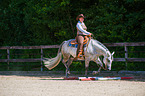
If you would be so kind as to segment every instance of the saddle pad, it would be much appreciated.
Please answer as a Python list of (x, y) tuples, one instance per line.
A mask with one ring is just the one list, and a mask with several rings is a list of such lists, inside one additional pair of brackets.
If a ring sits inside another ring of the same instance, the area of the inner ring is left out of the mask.
[[(71, 41), (73, 40), (75, 39), (73, 39), (71, 40), (70, 39), (68, 45), (69, 47), (73, 47), (77, 48), (78, 46), (78, 44), (71, 44)], [(86, 47), (87, 43), (82, 46), (85, 47)]]

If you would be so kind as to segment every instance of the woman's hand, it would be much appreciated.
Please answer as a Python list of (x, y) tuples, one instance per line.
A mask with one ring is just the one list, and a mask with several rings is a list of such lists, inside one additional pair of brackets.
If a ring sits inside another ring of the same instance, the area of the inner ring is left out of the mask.
[(90, 37), (91, 37), (92, 33), (91, 33), (87, 36)]

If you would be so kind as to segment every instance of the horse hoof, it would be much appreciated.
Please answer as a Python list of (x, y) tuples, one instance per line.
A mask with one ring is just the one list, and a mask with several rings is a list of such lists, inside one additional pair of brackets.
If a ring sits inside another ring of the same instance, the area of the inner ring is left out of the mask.
[(98, 71), (93, 71), (92, 74), (95, 75), (99, 73)]
[(70, 72), (66, 72), (69, 74), (70, 74)]

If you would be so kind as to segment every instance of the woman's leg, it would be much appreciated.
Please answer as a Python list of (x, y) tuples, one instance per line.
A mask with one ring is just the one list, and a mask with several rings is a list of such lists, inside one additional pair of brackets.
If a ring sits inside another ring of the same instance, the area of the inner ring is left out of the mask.
[(77, 57), (79, 57), (83, 50), (83, 45), (84, 37), (82, 36), (77, 36), (78, 47), (77, 50)]

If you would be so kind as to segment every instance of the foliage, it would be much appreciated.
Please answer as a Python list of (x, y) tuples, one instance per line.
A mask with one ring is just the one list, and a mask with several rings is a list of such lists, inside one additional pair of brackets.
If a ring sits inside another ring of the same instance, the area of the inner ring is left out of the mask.
[(87, 17), (85, 22), (88, 27), (88, 31), (92, 32), (96, 38), (103, 42), (137, 42), (145, 41), (144, 37), (145, 33), (145, 23), (144, 19), (145, 15), (144, 4), (145, 4), (144, 0), (78, 0), (40, 0), (11, 0), (9, 1), (1, 0), (0, 9), (0, 36), (1, 46), (8, 45), (32, 45), (55, 44), (59, 44), (63, 41), (69, 39), (74, 38), (76, 34), (76, 27), (75, 29), (76, 21), (75, 19), (78, 14), (82, 13)]
[[(0, 0), (0, 46), (19, 46), (46, 45), (61, 44), (65, 40), (75, 38), (76, 34), (76, 25), (77, 21), (75, 19), (78, 14), (82, 13), (86, 16), (85, 23), (87, 26), (89, 32), (93, 33), (96, 39), (104, 43), (111, 42), (115, 43), (116, 42), (141, 42), (145, 41), (145, 31), (144, 33), (145, 27), (145, 8), (144, 10), (145, 0)], [(132, 47), (132, 52), (134, 49)], [(132, 56), (133, 54), (129, 55)], [(30, 52), (25, 52), (28, 53)]]

